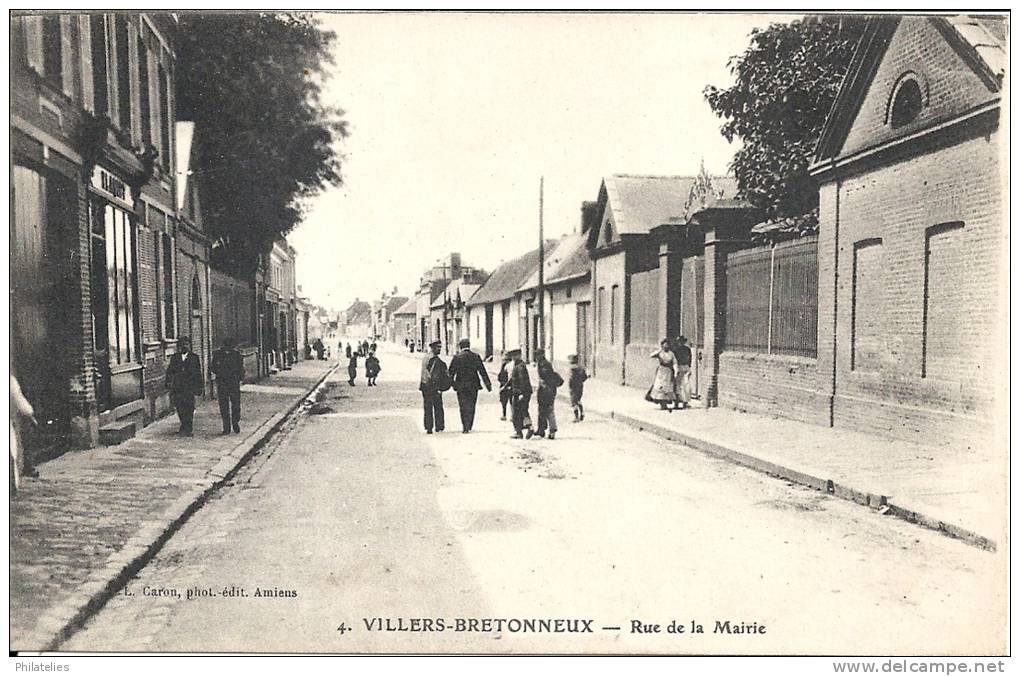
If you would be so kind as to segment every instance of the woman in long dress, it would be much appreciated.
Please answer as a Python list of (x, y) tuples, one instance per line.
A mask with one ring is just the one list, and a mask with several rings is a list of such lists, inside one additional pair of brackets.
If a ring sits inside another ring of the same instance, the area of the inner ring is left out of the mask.
[(660, 344), (660, 349), (649, 356), (653, 359), (657, 359), (658, 363), (653, 382), (646, 395), (646, 399), (659, 404), (661, 410), (671, 410), (668, 404), (677, 402), (676, 386), (676, 358), (667, 339), (663, 339)]

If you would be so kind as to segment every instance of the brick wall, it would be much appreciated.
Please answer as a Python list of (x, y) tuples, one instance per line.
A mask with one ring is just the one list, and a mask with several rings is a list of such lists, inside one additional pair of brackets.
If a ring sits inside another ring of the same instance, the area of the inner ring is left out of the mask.
[[(622, 252), (592, 260), (592, 292), (593, 296), (591, 324), (593, 331), (593, 370), (595, 377), (618, 384), (625, 383), (624, 365), (625, 359), (625, 303), (627, 288), (625, 270), (625, 253)], [(618, 286), (614, 321), (610, 321), (612, 289), (614, 285)], [(610, 340), (610, 324), (615, 325), (615, 338)], [(600, 294), (600, 288), (605, 291)]]
[[(993, 94), (945, 40), (927, 17), (903, 17), (891, 41), (866, 95), (841, 151), (846, 154), (898, 137), (939, 121), (953, 118), (993, 98)], [(916, 76), (922, 91), (923, 108), (915, 121), (896, 129), (887, 124), (887, 112), (896, 84), (908, 70)]]
[[(832, 310), (836, 302), (835, 351), (836, 384), (833, 411), (835, 424), (915, 439), (920, 431), (926, 441), (946, 441), (988, 427), (997, 382), (1003, 363), (995, 337), (1001, 325), (998, 293), (1003, 260), (997, 132), (844, 179), (838, 188), (830, 183), (822, 189), (822, 236), (819, 243), (820, 292), (819, 365), (832, 358)], [(867, 240), (881, 247), (881, 278), (874, 312), (880, 327), (877, 355), (865, 365), (851, 362), (855, 342), (854, 247)], [(839, 246), (838, 287), (834, 296), (827, 274), (836, 269), (835, 246)], [(957, 367), (925, 373), (932, 363), (949, 358)], [(828, 366), (819, 370), (820, 390), (833, 378)], [(937, 225), (962, 222), (962, 227), (942, 231)], [(938, 245), (926, 264), (926, 250), (933, 240)], [(926, 275), (929, 299), (926, 307)]]
[(719, 405), (757, 413), (776, 415), (821, 425), (829, 425), (828, 396), (818, 389), (818, 377), (815, 359), (791, 356), (726, 351), (720, 354), (720, 363), (718, 400)]

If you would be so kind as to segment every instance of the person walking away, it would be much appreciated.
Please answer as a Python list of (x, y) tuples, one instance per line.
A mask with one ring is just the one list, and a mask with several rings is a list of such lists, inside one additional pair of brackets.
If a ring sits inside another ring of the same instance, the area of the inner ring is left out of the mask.
[(497, 377), (499, 385), (499, 398), (502, 412), (500, 420), (505, 421), (507, 418), (507, 407), (510, 402), (511, 398), (510, 378), (513, 367), (513, 362), (509, 352), (504, 352), (502, 364)]
[(514, 361), (510, 377), (510, 383), (512, 414), (512, 422), (515, 432), (512, 438), (519, 439), (523, 437), (529, 439), (534, 435), (529, 412), (530, 399), (533, 391), (528, 372), (527, 365), (521, 357), (521, 349), (514, 349), (509, 354)]
[(478, 394), (483, 384), (486, 390), (491, 392), (491, 383), (481, 358), (478, 354), (470, 350), (470, 339), (464, 338), (459, 341), (458, 346), (460, 351), (453, 357), (449, 366), (449, 374), (452, 382), (452, 386), (457, 395), (459, 411), (462, 424), (462, 433), (469, 433), (473, 427)]
[(348, 369), (348, 373), (349, 377), (348, 381), (350, 386), (356, 386), (355, 380), (357, 375), (358, 359), (358, 353), (352, 352), (349, 358)]
[(676, 359), (667, 339), (663, 339), (660, 343), (660, 349), (650, 355), (650, 358), (657, 359), (658, 363), (652, 384), (645, 396), (646, 400), (659, 404), (661, 410), (671, 410), (668, 405), (676, 401), (675, 384), (675, 375)]
[(38, 475), (30, 470), (26, 472), (26, 459), (22, 437), (23, 425), (28, 424), (35, 425), (34, 410), (31, 404), (24, 395), (15, 376), (11, 372), (10, 379), (10, 439), (9, 454), (10, 476), (10, 488), (12, 492), (19, 490), (21, 485), (21, 477), (25, 475)]
[(191, 351), (191, 342), (189, 337), (181, 337), (178, 341), (179, 351), (171, 357), (167, 368), (165, 382), (170, 394), (171, 401), (176, 409), (180, 423), (179, 433), (189, 437), (193, 435), (193, 422), (196, 396), (201, 396), (203, 389), (203, 382), (201, 365), (198, 356)]
[(236, 350), (236, 343), (232, 338), (228, 338), (223, 341), (222, 347), (213, 353), (210, 366), (210, 370), (215, 377), (217, 396), (222, 423), (222, 434), (229, 434), (232, 430), (235, 434), (240, 433), (240, 388), (244, 378), (243, 356)]
[(376, 379), (381, 369), (380, 360), (375, 355), (374, 350), (365, 361), (365, 369), (369, 387), (370, 386), (377, 386)]
[(574, 416), (574, 422), (578, 422), (584, 419), (584, 411), (582, 402), (584, 382), (588, 379), (588, 375), (583, 367), (579, 365), (579, 358), (577, 354), (569, 355), (570, 371), (568, 383), (571, 403)]
[(430, 354), (423, 359), (419, 389), (422, 395), (424, 412), (424, 426), (427, 434), (444, 431), (445, 426), (445, 419), (442, 398), (442, 392), (446, 391), (451, 385), (446, 364), (439, 356), (441, 349), (442, 341), (436, 340), (429, 344)]
[(554, 408), (557, 388), (564, 384), (562, 377), (555, 371), (553, 366), (546, 357), (544, 349), (539, 348), (535, 350), (539, 382), (537, 394), (538, 410), (538, 425), (535, 434), (541, 437), (545, 437), (548, 428), (548, 439), (553, 440), (558, 429)]
[(682, 408), (686, 409), (690, 407), (691, 394), (690, 387), (690, 378), (692, 367), (692, 351), (685, 336), (678, 337), (678, 345), (676, 349), (676, 355), (678, 367), (677, 381), (678, 407), (682, 404)]

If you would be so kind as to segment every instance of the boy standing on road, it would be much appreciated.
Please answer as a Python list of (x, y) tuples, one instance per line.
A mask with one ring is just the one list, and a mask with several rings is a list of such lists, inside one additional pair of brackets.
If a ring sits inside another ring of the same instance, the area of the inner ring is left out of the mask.
[(570, 370), (569, 379), (568, 383), (572, 408), (574, 416), (574, 422), (578, 422), (584, 419), (584, 411), (582, 401), (584, 382), (589, 378), (584, 368), (579, 365), (579, 356), (575, 354), (569, 356)]
[(376, 386), (376, 378), (381, 370), (380, 361), (375, 355), (375, 351), (369, 353), (369, 355), (365, 362), (365, 370), (368, 381), (368, 386)]
[(515, 362), (510, 377), (510, 385), (512, 408), (512, 421), (515, 433), (512, 438), (518, 439), (523, 438), (531, 439), (533, 433), (529, 411), (529, 403), (533, 392), (526, 364), (521, 357), (521, 349), (515, 349), (508, 353)]
[(548, 427), (548, 439), (553, 440), (558, 429), (554, 409), (557, 388), (564, 383), (563, 379), (554, 369), (551, 363), (546, 359), (544, 349), (539, 348), (535, 350), (539, 383), (537, 396), (538, 404), (538, 428), (535, 434), (544, 438)]
[(507, 413), (507, 406), (510, 402), (511, 398), (510, 378), (513, 367), (513, 361), (509, 352), (504, 352), (502, 365), (497, 377), (499, 385), (499, 398), (502, 411), (501, 420), (505, 422)]

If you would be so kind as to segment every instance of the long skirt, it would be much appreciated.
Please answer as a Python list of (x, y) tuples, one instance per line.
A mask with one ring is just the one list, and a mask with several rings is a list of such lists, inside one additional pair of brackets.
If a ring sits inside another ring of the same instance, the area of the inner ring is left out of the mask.
[(663, 366), (661, 365), (657, 367), (654, 379), (652, 384), (646, 395), (646, 399), (657, 403), (672, 402), (677, 401), (677, 396), (674, 377), (674, 372), (671, 366)]

